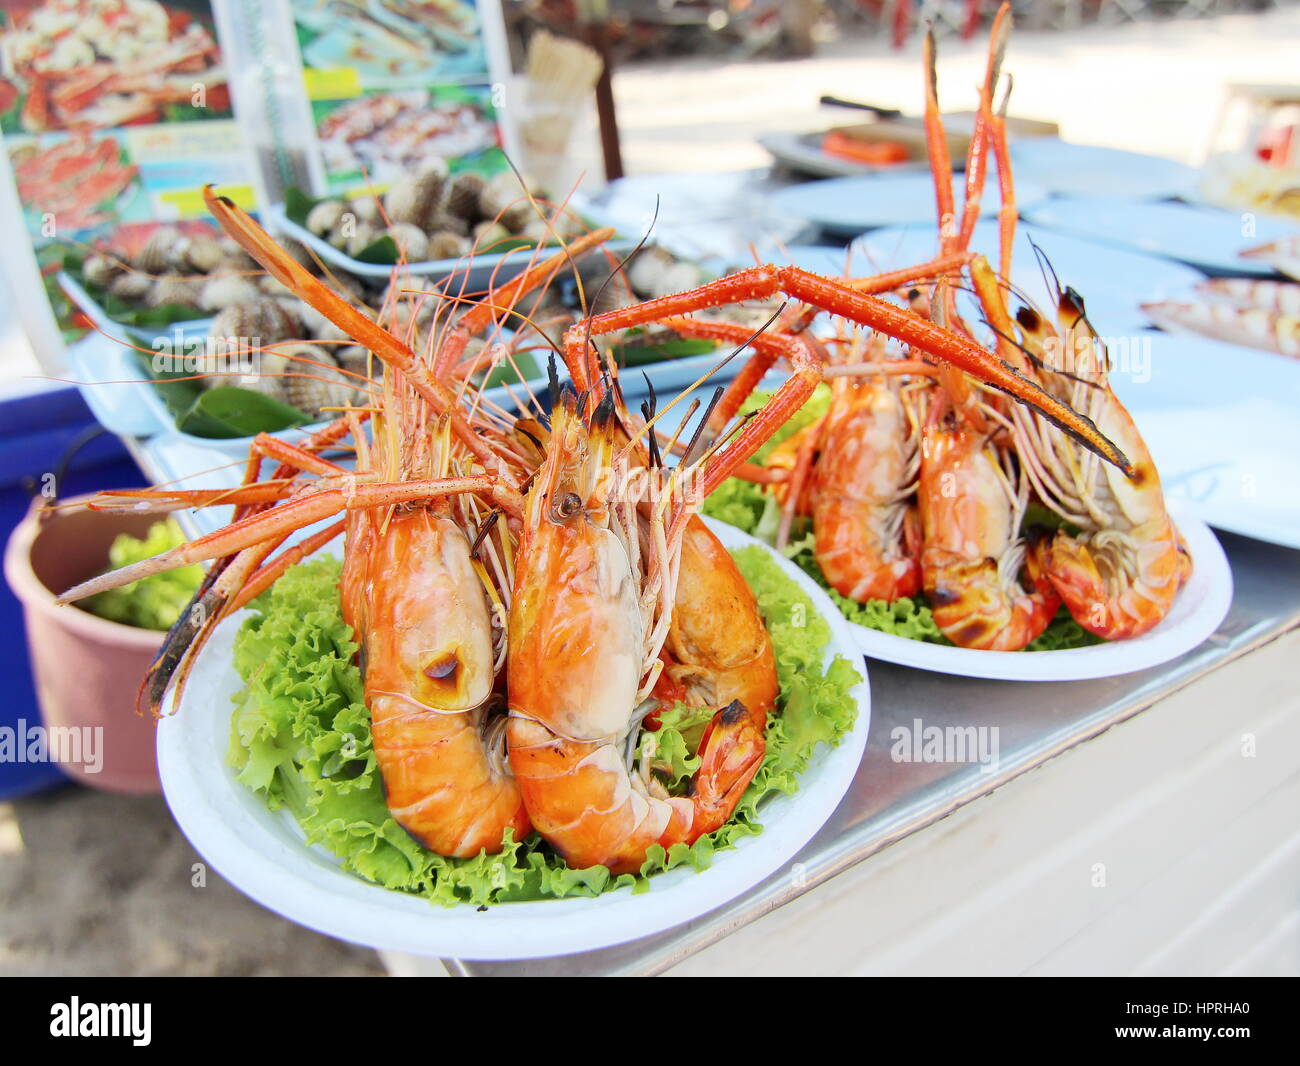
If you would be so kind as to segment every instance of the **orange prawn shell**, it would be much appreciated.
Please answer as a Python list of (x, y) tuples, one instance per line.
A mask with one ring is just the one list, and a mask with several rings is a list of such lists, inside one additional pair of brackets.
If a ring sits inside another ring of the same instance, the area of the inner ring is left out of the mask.
[(951, 428), (928, 426), (923, 435), (923, 457), (918, 494), (924, 541), (921, 564), (925, 589), (937, 627), (958, 646), (986, 650), (1020, 650), (1042, 633), (1055, 614), (1061, 599), (1033, 564), (1029, 565), (1032, 591), (1022, 594), (1004, 586), (997, 562), (1019, 531), (1013, 529), (1013, 509), (999, 482), (995, 455), (985, 436), (963, 423)]
[(1127, 573), (1126, 560), (1114, 558), (1106, 547), (1109, 530), (1104, 528), (1073, 537), (1062, 530), (1039, 544), (1033, 555), (1061, 596), (1075, 621), (1085, 630), (1109, 640), (1128, 639), (1147, 633), (1165, 618), (1192, 569), (1192, 560), (1167, 509), (1157, 469), (1130, 413), (1111, 395), (1097, 423), (1123, 445), (1134, 462), (1135, 473), (1131, 479), (1116, 471), (1104, 470), (1102, 475), (1120, 513), (1132, 522), (1123, 532), (1130, 544), (1132, 576)]
[(650, 654), (637, 568), (593, 480), (609, 442), (566, 405), (555, 409), (546, 461), (527, 498), (527, 512), (518, 552), (509, 630), (508, 684), (510, 712), (507, 734), (511, 765), (535, 828), (575, 869), (603, 865), (615, 873), (639, 871), (651, 846), (693, 841), (728, 818), (760, 764), (764, 749), (763, 733), (746, 710), (736, 705), (716, 714), (701, 752), (702, 767), (691, 797), (668, 797), (660, 786), (628, 773), (623, 746), (638, 725), (634, 717)]
[[(641, 679), (641, 629), (637, 594), (626, 566), (619, 567), (621, 547), (607, 530), (594, 529), (583, 516), (559, 523), (543, 516), (539, 528), (525, 527), (517, 555), (518, 567), (509, 623), (508, 689), (510, 705), (571, 739), (600, 740), (616, 734), (626, 723)], [(620, 624), (610, 624), (610, 613), (617, 614)]]
[[(897, 391), (878, 384), (854, 384), (837, 382), (837, 395), (828, 417), (817, 465), (813, 515), (816, 560), (828, 582), (841, 594), (860, 602), (875, 599), (890, 601), (915, 595), (921, 588), (921, 569), (916, 554), (917, 541), (915, 509), (897, 498), (912, 476), (904, 443), (912, 430)], [(893, 507), (905, 508), (897, 533), (887, 527)]]
[[(604, 864), (617, 873), (639, 870), (647, 848), (666, 833), (681, 835), (693, 820), (689, 801), (666, 801), (656, 809), (630, 786), (615, 739), (630, 726), (640, 678), (641, 624), (629, 570), (615, 574), (611, 533), (591, 527), (583, 515), (561, 522), (543, 514), (538, 526), (526, 526), (518, 554), (515, 590), (510, 617), (511, 645), (507, 675), (511, 715), (507, 732), (511, 765), (534, 826), (570, 865), (580, 868)], [(536, 509), (549, 512), (549, 501), (543, 498)]]
[(479, 725), (494, 684), (494, 661), (489, 604), (471, 563), (465, 534), (451, 521), (420, 509), (391, 516), (386, 527), (367, 538), (362, 665), (375, 754), (383, 777), (388, 805), (396, 821), (423, 845), (440, 854), (461, 857), (500, 850), (504, 830), (512, 828), (516, 841), (528, 835), (530, 823), (515, 781), (489, 764)]
[(688, 702), (721, 708), (739, 699), (761, 731), (765, 726), (768, 713), (775, 709), (778, 689), (773, 646), (753, 593), (726, 548), (700, 519), (694, 518), (686, 527), (682, 543), (677, 594), (666, 646), (675, 663), (668, 668), (671, 677), (685, 686)]
[[(1057, 481), (1090, 500), (1082, 531), (1074, 537), (1063, 529), (1036, 545), (1031, 556), (1060, 595), (1074, 620), (1085, 630), (1107, 639), (1129, 639), (1149, 631), (1165, 618), (1192, 569), (1192, 560), (1169, 514), (1156, 465), (1132, 416), (1109, 384), (1108, 353), (1082, 312), (1082, 303), (1072, 291), (1065, 292), (1058, 308), (1061, 330), (1058, 336), (1043, 317), (1035, 314), (1017, 320), (1030, 347), (1043, 350), (1047, 341), (1055, 340), (1067, 357), (1072, 375), (1054, 373), (1047, 359), (1035, 370), (1046, 390), (1080, 405), (1104, 434), (1117, 443), (1131, 460), (1132, 476), (1080, 456), (1076, 445), (1064, 438), (1056, 438), (1060, 455), (1023, 455), (1028, 461), (1053, 461)], [(1091, 474), (1075, 483), (1070, 475), (1082, 468)], [(1081, 504), (1072, 502), (1069, 511), (1083, 510)]]

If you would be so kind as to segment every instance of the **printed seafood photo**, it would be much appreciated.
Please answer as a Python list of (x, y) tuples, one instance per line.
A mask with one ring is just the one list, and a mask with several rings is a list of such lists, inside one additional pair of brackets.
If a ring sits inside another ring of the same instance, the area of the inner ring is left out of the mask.
[(116, 134), (79, 133), (7, 138), (10, 159), (20, 199), (28, 216), (28, 231), (45, 239), (103, 229), (106, 225), (130, 218), (143, 200), (138, 167), (130, 158), (128, 151)]
[(0, 127), (6, 132), (69, 129), (99, 129), (185, 119), (211, 120), (230, 117), (230, 100), (210, 2), (198, 0), (56, 0), (35, 3), (24, 0), (2, 0), (0, 14), (4, 21), (0, 33)]
[(428, 3), (411, 0), (376, 0), (370, 3), (322, 3), (318, 0), (291, 0), (303, 62), (308, 69), (323, 71), (354, 70), (360, 85), (370, 89), (426, 84), (432, 81), (484, 81), (488, 75), (488, 61), (475, 0), (437, 0)]
[(347, 189), (370, 185), (382, 189), (405, 175), (426, 170), (435, 163), (449, 160), (455, 169), (472, 169), (487, 175), (506, 169), (490, 86), (448, 86), (370, 93), (349, 101), (321, 101), (312, 103), (323, 164), (332, 188)]

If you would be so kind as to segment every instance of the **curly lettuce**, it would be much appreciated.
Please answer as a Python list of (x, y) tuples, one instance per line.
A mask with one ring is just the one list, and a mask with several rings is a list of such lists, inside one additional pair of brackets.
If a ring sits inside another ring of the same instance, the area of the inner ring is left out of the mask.
[[(229, 759), (238, 779), (274, 810), (289, 809), (311, 843), (320, 845), (339, 858), (343, 867), (368, 881), (444, 904), (492, 905), (505, 902), (594, 895), (625, 887), (642, 892), (654, 874), (686, 864), (699, 871), (710, 866), (714, 853), (761, 831), (761, 802), (774, 793), (793, 793), (819, 743), (834, 747), (853, 726), (858, 708), (851, 691), (861, 678), (853, 664), (840, 657), (823, 666), (830, 629), (801, 590), (760, 548), (736, 551), (737, 564), (754, 591), (773, 640), (780, 688), (780, 712), (768, 720), (766, 756), (730, 823), (689, 846), (653, 847), (639, 874), (614, 876), (604, 867), (572, 870), (535, 834), (517, 842), (508, 832), (501, 853), (453, 860), (428, 851), (401, 829), (389, 814), (373, 747), (352, 631), (342, 619), (337, 588), (339, 561), (326, 558), (295, 566), (255, 602), (235, 641), (234, 664), (245, 685), (234, 698)], [(709, 715), (680, 705), (661, 716), (655, 752), (671, 785), (680, 786), (695, 768), (694, 743)]]
[[(95, 594), (77, 605), (100, 617), (134, 627), (162, 631), (169, 630), (189, 604), (204, 577), (204, 568), (198, 564), (168, 570), (116, 588)], [(175, 520), (167, 519), (151, 525), (143, 539), (124, 533), (115, 538), (109, 549), (109, 571), (158, 555), (182, 544), (187, 539)]]

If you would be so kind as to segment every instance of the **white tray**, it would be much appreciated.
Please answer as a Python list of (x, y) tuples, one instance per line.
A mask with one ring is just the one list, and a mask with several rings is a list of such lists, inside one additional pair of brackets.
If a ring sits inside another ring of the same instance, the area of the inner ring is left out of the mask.
[[(458, 286), (463, 284), (468, 291), (484, 291), (492, 285), (508, 280), (536, 262), (542, 261), (561, 249), (557, 246), (537, 249), (518, 249), (501, 253), (482, 253), (474, 255), (471, 263), (467, 257), (423, 261), (407, 264), (404, 269), (407, 273), (435, 281), (448, 281)], [(391, 264), (372, 264), (356, 260), (289, 218), (282, 204), (274, 204), (264, 211), (268, 228), (288, 234), (315, 252), (321, 259), (354, 275), (376, 279), (388, 279), (397, 268)], [(616, 237), (602, 247), (619, 260), (635, 246), (635, 242)]]

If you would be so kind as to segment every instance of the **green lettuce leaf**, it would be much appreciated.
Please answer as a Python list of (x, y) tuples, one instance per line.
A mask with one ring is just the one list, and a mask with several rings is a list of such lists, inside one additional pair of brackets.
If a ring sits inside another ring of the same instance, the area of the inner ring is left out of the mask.
[[(851, 691), (861, 678), (852, 664), (840, 657), (822, 667), (830, 629), (801, 591), (760, 548), (737, 551), (737, 564), (755, 592), (772, 637), (777, 660), (781, 710), (768, 721), (766, 757), (730, 823), (692, 844), (652, 848), (639, 874), (614, 876), (604, 867), (572, 870), (535, 834), (520, 842), (507, 835), (501, 853), (451, 860), (427, 851), (390, 817), (372, 744), (352, 632), (342, 619), (337, 589), (339, 561), (326, 558), (295, 566), (255, 602), (235, 641), (234, 664), (245, 685), (235, 697), (228, 759), (239, 780), (273, 809), (288, 809), (299, 822), (309, 843), (322, 845), (356, 875), (388, 888), (419, 895), (439, 904), (491, 905), (505, 902), (595, 895), (623, 887), (644, 891), (651, 875), (683, 865), (705, 870), (715, 854), (743, 836), (761, 833), (761, 803), (771, 793), (793, 793), (818, 744), (835, 745), (852, 728), (858, 708)], [(698, 763), (693, 753), (709, 713), (680, 705), (662, 715), (654, 743), (656, 766), (673, 789), (681, 789)]]
[[(106, 590), (82, 601), (78, 606), (100, 617), (139, 628), (168, 631), (186, 608), (204, 578), (203, 566), (191, 565), (162, 572), (118, 588)], [(175, 519), (167, 519), (153, 524), (142, 539), (121, 533), (110, 546), (108, 569), (116, 569), (151, 557), (181, 545), (186, 539)]]

